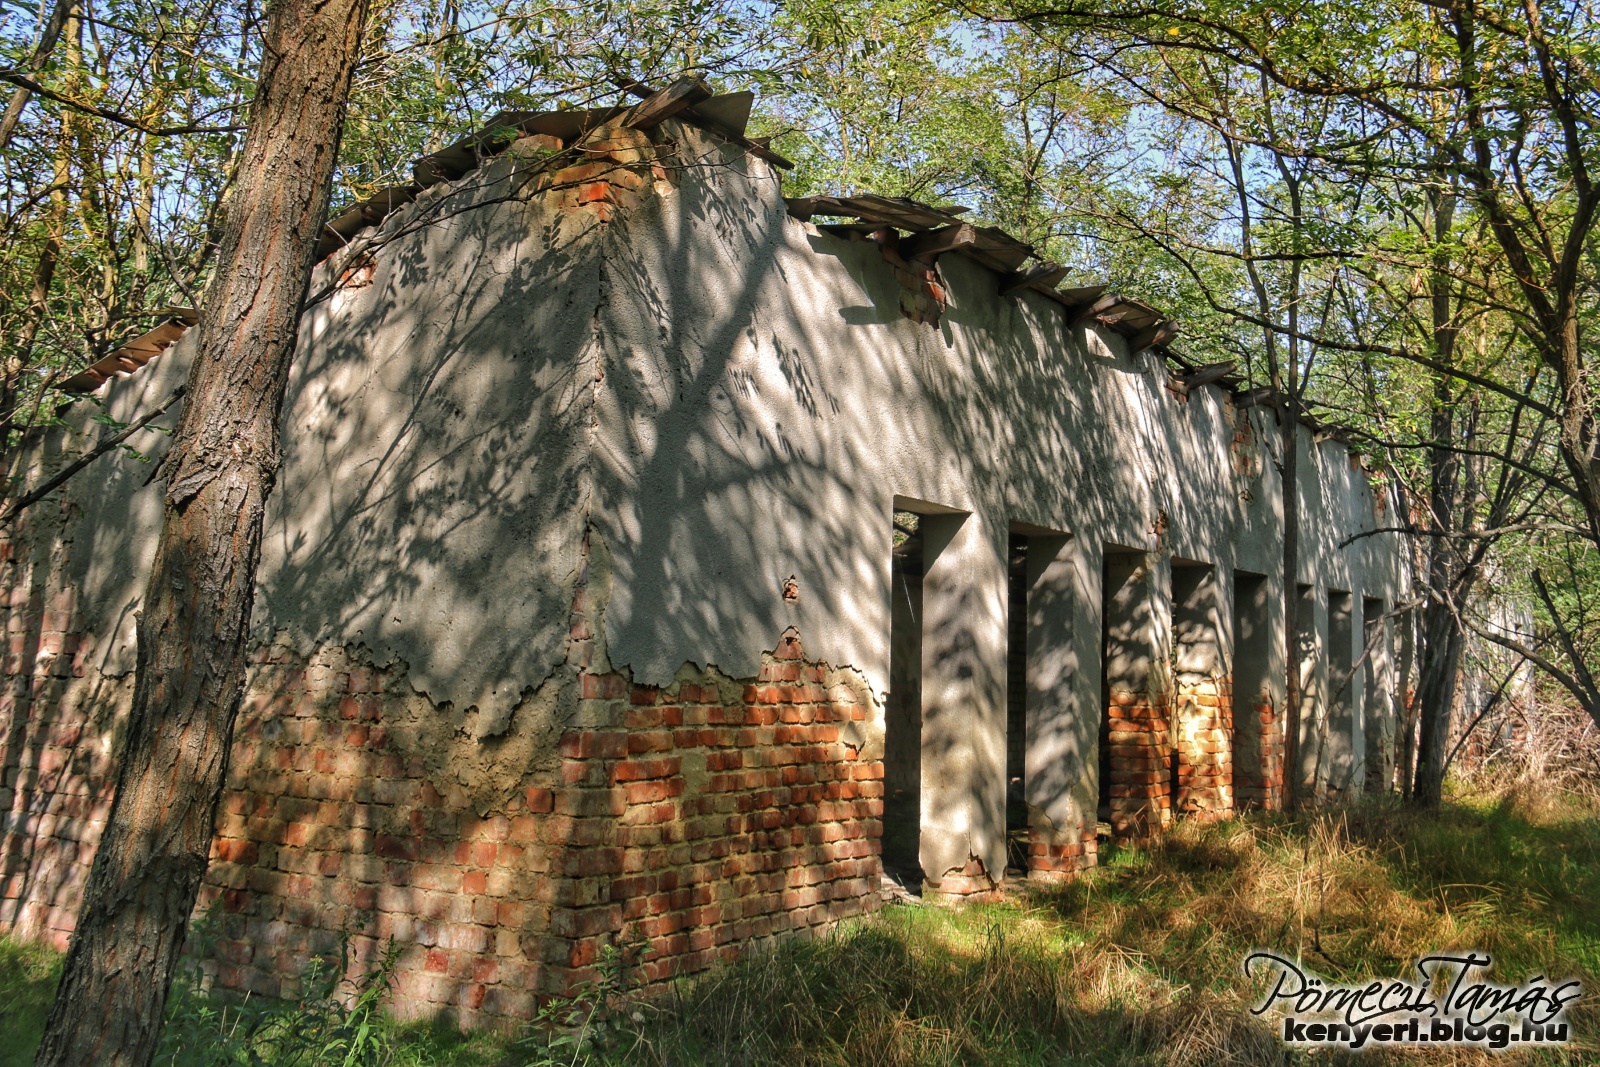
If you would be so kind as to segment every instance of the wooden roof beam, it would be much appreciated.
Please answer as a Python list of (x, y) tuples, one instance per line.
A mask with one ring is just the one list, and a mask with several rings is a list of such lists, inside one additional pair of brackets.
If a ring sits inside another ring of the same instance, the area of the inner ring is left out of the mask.
[(1121, 302), (1121, 296), (1114, 293), (1108, 293), (1101, 296), (1086, 306), (1073, 317), (1070, 323), (1071, 328), (1076, 328), (1089, 322)]
[(688, 108), (710, 98), (713, 94), (708, 85), (698, 75), (688, 75), (674, 81), (664, 88), (651, 93), (625, 113), (620, 124), (633, 129), (648, 130)]
[[(676, 114), (693, 124), (712, 131), (750, 153), (782, 169), (793, 169), (794, 163), (762, 144), (744, 135), (742, 131), (734, 130), (710, 116), (701, 113), (691, 104), (679, 109)], [(613, 78), (613, 84), (633, 95), (648, 100), (657, 92), (643, 83), (627, 78)]]
[(1217, 382), (1231, 374), (1236, 366), (1235, 361), (1225, 361), (1206, 365), (1184, 375), (1184, 383), (1186, 388), (1191, 390), (1207, 384)]
[[(1136, 334), (1129, 340), (1129, 355), (1136, 355), (1150, 348), (1163, 346), (1177, 336), (1180, 328), (1177, 322), (1171, 319), (1159, 321)], [(1232, 366), (1231, 362), (1221, 373), (1226, 373)]]
[(975, 244), (977, 237), (974, 227), (967, 223), (958, 223), (902, 239), (899, 248), (900, 254), (907, 259), (935, 260), (942, 254), (967, 248)]
[(1046, 290), (1053, 290), (1066, 276), (1070, 269), (1051, 262), (1042, 262), (1001, 281), (1000, 296), (1009, 296), (1023, 289)]

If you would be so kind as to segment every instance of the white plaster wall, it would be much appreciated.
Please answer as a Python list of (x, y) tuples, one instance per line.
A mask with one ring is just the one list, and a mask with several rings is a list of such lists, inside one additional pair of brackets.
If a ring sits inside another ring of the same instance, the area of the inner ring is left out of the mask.
[[(616, 583), (605, 616), (610, 659), (646, 681), (665, 681), (688, 659), (747, 676), (784, 627), (797, 626), (810, 656), (859, 668), (881, 693), (888, 679), (890, 513), (898, 496), (968, 513), (958, 573), (943, 578), (960, 592), (961, 642), (977, 653), (964, 663), (965, 722), (925, 739), (925, 780), (955, 784), (946, 794), (924, 791), (925, 824), (950, 835), (946, 858), (984, 857), (993, 870), (1003, 833), (1005, 546), (1013, 523), (1068, 531), (1078, 586), (1075, 736), (1054, 738), (1057, 758), (1081, 767), (1053, 812), (1069, 824), (1090, 806), (1099, 697), (1099, 582), (1101, 546), (1113, 544), (1271, 575), (1281, 567), (1276, 423), (1260, 409), (1248, 413), (1267, 457), (1259, 477), (1236, 475), (1229, 454), (1237, 413), (1216, 388), (1203, 388), (1182, 403), (1165, 389), (1165, 368), (1153, 352), (1129, 359), (1123, 338), (1102, 331), (1068, 330), (1060, 307), (1034, 294), (1002, 299), (994, 274), (956, 254), (940, 260), (952, 303), (937, 330), (902, 317), (897, 284), (875, 245), (833, 237), (785, 215), (777, 184), (761, 163), (721, 155), (701, 149), (715, 165), (687, 173), (680, 190), (621, 219), (606, 234), (607, 301), (601, 320), (608, 384), (600, 402), (594, 520), (615, 560)], [(1392, 599), (1400, 583), (1392, 538), (1375, 536), (1341, 549), (1340, 541), (1375, 522), (1372, 494), (1343, 447), (1302, 434), (1303, 581)], [(780, 595), (791, 574), (802, 592), (793, 604)], [(1154, 614), (1166, 629), (1171, 607)]]
[[(612, 565), (610, 590), (600, 590), (608, 661), (641, 682), (667, 683), (686, 661), (749, 677), (786, 626), (799, 628), (808, 657), (861, 670), (881, 698), (889, 676), (890, 517), (897, 497), (968, 514), (939, 572), (940, 643), (931, 668), (924, 857), (931, 874), (977, 855), (994, 871), (1004, 864), (1006, 539), (1013, 523), (1068, 533), (1055, 576), (1070, 593), (1070, 646), (1054, 654), (1057, 734), (1030, 743), (1030, 775), (1051, 759), (1046, 814), (1067, 827), (1092, 814), (1100, 687), (1100, 574), (1106, 544), (1155, 553), (1161, 578), (1172, 555), (1215, 565), (1225, 594), (1234, 568), (1275, 576), (1281, 565), (1276, 423), (1260, 408), (1240, 414), (1214, 386), (1179, 401), (1155, 352), (1129, 358), (1124, 339), (1105, 330), (1069, 329), (1060, 307), (1036, 293), (1000, 298), (995, 274), (955, 254), (939, 262), (952, 302), (937, 330), (902, 317), (897, 283), (875, 244), (842, 240), (787, 216), (773, 174), (694, 130), (666, 125), (691, 162), (678, 185), (603, 225), (545, 200), (494, 202), (519, 163), (497, 160), (456, 197), (466, 210), (386, 246), (371, 285), (345, 293), (307, 317), (285, 414), (286, 455), (269, 522), (255, 626), (258, 638), (365, 645), (379, 662), (405, 661), (419, 690), (502, 723), (517, 700), (562, 663), (585, 523)], [(157, 489), (138, 487), (148, 469), (128, 464), (71, 490), (81, 505), (82, 579), (108, 672), (131, 668), (131, 628), (159, 517)], [(1375, 523), (1372, 493), (1341, 447), (1303, 431), (1299, 481), (1303, 512), (1301, 582), (1395, 602), (1402, 588), (1392, 536), (1340, 542)], [(165, 395), (184, 372), (180, 350), (111, 390), (111, 407), (124, 419)], [(1259, 470), (1236, 474), (1229, 449), (1238, 419), (1253, 423)], [(426, 205), (400, 212), (385, 228), (405, 227)], [(1282, 636), (1273, 640), (1274, 677), (1282, 679)], [(1274, 625), (1281, 636), (1281, 594), (1273, 577)], [(798, 601), (781, 596), (788, 577), (798, 580)]]

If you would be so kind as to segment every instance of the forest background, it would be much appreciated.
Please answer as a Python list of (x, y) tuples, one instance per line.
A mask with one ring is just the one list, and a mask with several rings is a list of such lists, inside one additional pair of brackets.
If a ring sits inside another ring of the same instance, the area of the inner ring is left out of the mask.
[[(127, 1062), (146, 1062), (207, 843), (219, 772), (191, 786), (184, 820), (169, 819), (142, 766), (195, 733), (225, 756), (264, 499), (276, 465), (276, 415), (328, 174), (327, 145), (336, 145), (334, 209), (408, 179), (411, 161), (485, 125), (496, 112), (620, 102), (631, 77), (662, 84), (689, 70), (760, 95), (755, 131), (797, 162), (787, 193), (870, 191), (968, 207), (1076, 272), (1175, 312), (1184, 363), (1237, 366), (1281, 425), (1275, 462), (1295, 470), (1299, 423), (1347, 442), (1395, 494), (1390, 528), (1407, 536), (1417, 596), (1391, 613), (1410, 651), (1403, 725), (1367, 787), (1437, 808), (1448, 766), (1475, 726), (1493, 726), (1479, 756), (1556, 733), (1561, 774), (1594, 777), (1600, 693), (1592, 666), (1600, 636), (1593, 582), (1600, 539), (1600, 443), (1594, 349), (1600, 30), (1588, 3), (1364, 0), (1339, 5), (1169, 0), (1134, 7), (1010, 0), (959, 8), (898, 0), (835, 4), (465, 4), (402, 0), (320, 4), (48, 0), (37, 9), (0, 6), (4, 203), (0, 231), (0, 445), (15, 468), (26, 437), (48, 430), (63, 409), (57, 383), (160, 321), (200, 308), (201, 348), (168, 482), (165, 526), (140, 635), (140, 680), (112, 824), (102, 845), (39, 1062), (74, 1062), (71, 1042), (108, 1040), (86, 1012), (153, 915), (163, 960), (136, 984), (151, 995), (108, 1012), (143, 1035)], [(163, 858), (188, 890), (168, 893), (142, 857), (148, 829), (183, 822), (193, 839)], [(235, 576), (191, 597), (161, 599), (190, 575)], [(1296, 573), (1296, 512), (1289, 478), (1283, 568)], [(36, 498), (16, 470), (1, 523)], [(158, 687), (192, 671), (200, 686), (173, 702)], [(242, 368), (259, 385), (233, 397), (215, 389)], [(251, 307), (281, 310), (265, 332), (250, 327)], [(242, 402), (252, 428), (234, 436), (234, 401)], [(1285, 679), (1292, 740), (1298, 676)]]
[[(870, 192), (971, 207), (973, 219), (1002, 226), (1072, 271), (1067, 284), (1106, 281), (1175, 315), (1184, 329), (1174, 346), (1190, 364), (1236, 363), (1259, 399), (1349, 443), (1397, 496), (1393, 527), (1407, 533), (1417, 597), (1393, 616), (1416, 648), (1405, 727), (1393, 738), (1396, 773), (1381, 785), (1433, 804), (1463, 728), (1533, 706), (1574, 740), (1563, 759), (1596, 770), (1600, 477), (1592, 338), (1600, 248), (1594, 237), (1600, 35), (1590, 3), (1360, 1), (1339, 5), (1175, 0), (1129, 8), (1003, 0), (962, 8), (912, 0), (554, 3), (373, 0), (335, 175), (333, 211), (409, 178), (412, 161), (482, 127), (497, 112), (623, 102), (619, 77), (663, 84), (687, 70), (758, 95), (752, 130), (798, 164), (785, 178), (785, 195)], [(56, 419), (60, 381), (185, 307), (199, 307), (214, 264), (261, 56), (263, 13), (253, 0), (52, 0), (0, 6), (0, 75), (11, 92), (0, 126), (0, 430), (7, 453)], [(1276, 459), (1292, 463), (1293, 434), (1283, 436)]]

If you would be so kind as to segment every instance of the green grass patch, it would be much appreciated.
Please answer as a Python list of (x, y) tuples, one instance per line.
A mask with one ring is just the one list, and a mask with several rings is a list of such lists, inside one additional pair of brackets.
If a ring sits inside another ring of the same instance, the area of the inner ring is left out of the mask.
[[(1550, 794), (1512, 791), (1491, 796), (1455, 794), (1437, 815), (1420, 816), (1381, 800), (1297, 818), (1263, 814), (1207, 826), (1184, 824), (1153, 848), (1111, 851), (1100, 867), (1066, 886), (1025, 892), (1004, 903), (955, 908), (896, 906), (818, 939), (786, 941), (647, 998), (591, 996), (551, 1007), (543, 1032), (520, 1039), (459, 1035), (447, 1026), (398, 1025), (382, 1017), (375, 994), (355, 1009), (315, 980), (294, 1004), (239, 1003), (182, 986), (171, 1001), (162, 1065), (345, 1062), (362, 1025), (368, 1026), (353, 1063), (495, 1067), (603, 1064), (613, 1067), (939, 1067), (943, 1065), (1126, 1065), (1130, 1067), (1209, 1067), (1214, 1064), (1397, 1063), (1594, 1064), (1600, 1056), (1600, 813), (1589, 803)], [(1486, 949), (1496, 958), (1491, 980), (1511, 984), (1536, 975), (1579, 978), (1590, 992), (1567, 1012), (1577, 1042), (1563, 1050), (1520, 1049), (1494, 1054), (1448, 1049), (1287, 1056), (1269, 1026), (1244, 1010), (1262, 995), (1240, 972), (1241, 958), (1255, 948), (1269, 948), (1336, 982), (1407, 976), (1417, 955), (1447, 949)], [(57, 975), (53, 953), (0, 941), (0, 989), (10, 1010), (0, 1014), (0, 1065), (27, 1063)]]
[(24, 944), (0, 937), (0, 1067), (23, 1067), (30, 1064), (51, 1005), (60, 972), (61, 956), (46, 947)]

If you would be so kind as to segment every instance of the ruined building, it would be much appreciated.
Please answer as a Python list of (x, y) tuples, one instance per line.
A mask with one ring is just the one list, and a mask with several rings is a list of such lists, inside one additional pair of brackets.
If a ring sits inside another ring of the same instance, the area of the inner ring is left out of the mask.
[[(654, 95), (633, 109), (501, 116), (487, 133), (419, 163), (416, 182), (337, 217), (313, 285), (284, 415), (285, 456), (265, 535), (250, 673), (202, 907), (213, 912), (218, 984), (272, 995), (290, 989), (305, 959), (350, 932), (359, 963), (395, 939), (399, 1009), (507, 1026), (587, 974), (607, 940), (633, 941), (645, 982), (692, 972), (769, 937), (873, 910), (884, 868), (943, 897), (991, 893), (1004, 878), (1063, 878), (1096, 862), (1097, 842), (1282, 800), (1285, 677), (1276, 417), (1223, 368), (1185, 365), (1166, 314), (1101, 288), (1057, 289), (1065, 274), (1013, 238), (928, 205), (880, 197), (783, 199), (771, 150), (742, 134), (749, 98)], [(133, 632), (161, 509), (150, 463), (105, 458), (25, 516), (1, 546), (9, 644), (0, 729), (0, 929), (64, 944), (109, 802), (110, 762), (133, 687)], [(1390, 534), (1347, 540), (1384, 522), (1385, 501), (1344, 445), (1301, 426), (1300, 669), (1305, 680), (1301, 779), (1325, 794), (1359, 789), (1392, 735), (1394, 671), (1384, 615), (1402, 596), (1401, 558)], [(125, 422), (166, 402), (190, 356), (173, 323), (74, 380)], [(69, 416), (83, 429), (39, 441), (33, 484), (100, 433), (81, 401)], [(131, 443), (155, 457), (167, 438), (148, 430)]]

